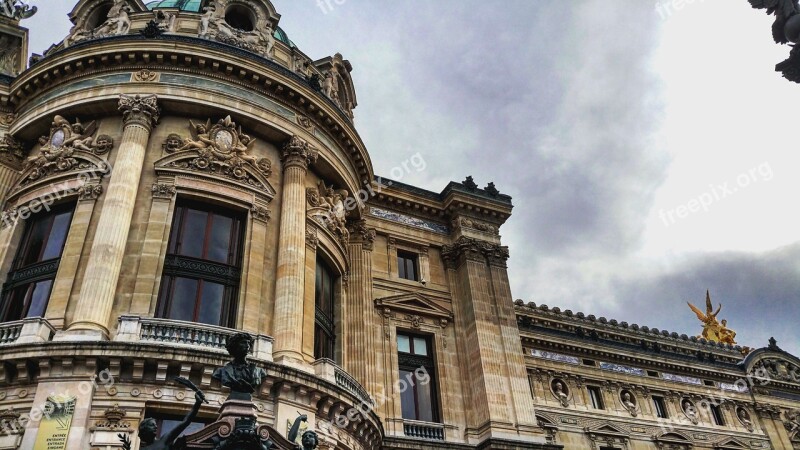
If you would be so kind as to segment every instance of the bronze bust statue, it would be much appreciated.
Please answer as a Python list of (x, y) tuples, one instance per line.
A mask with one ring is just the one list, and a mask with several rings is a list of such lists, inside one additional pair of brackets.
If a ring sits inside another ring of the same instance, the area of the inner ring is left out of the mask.
[(215, 370), (211, 377), (220, 381), (222, 385), (231, 389), (231, 394), (228, 398), (240, 400), (250, 400), (251, 394), (257, 391), (266, 375), (266, 371), (255, 364), (247, 361), (247, 357), (253, 345), (253, 337), (246, 333), (238, 333), (228, 339), (226, 346), (227, 351), (234, 359), (224, 366)]
[[(308, 430), (303, 433), (301, 440), (303, 446), (297, 445), (297, 450), (313, 450), (317, 448), (319, 442), (316, 432), (312, 430)], [(296, 441), (301, 422), (307, 422), (307, 415), (300, 415), (295, 421), (287, 436), (288, 440), (294, 443)]]

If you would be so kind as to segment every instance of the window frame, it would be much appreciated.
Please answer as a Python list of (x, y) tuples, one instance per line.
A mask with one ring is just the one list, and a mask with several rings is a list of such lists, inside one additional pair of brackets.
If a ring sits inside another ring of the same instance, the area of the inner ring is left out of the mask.
[[(314, 355), (315, 359), (325, 358), (335, 360), (336, 348), (336, 332), (335, 317), (337, 296), (336, 291), (339, 277), (334, 269), (318, 255), (316, 259), (314, 305), (315, 316), (314, 329)], [(327, 299), (323, 298), (326, 291), (328, 294)], [(325, 290), (327, 279), (328, 291)]]
[(657, 418), (669, 419), (669, 413), (666, 404), (665, 397), (657, 395), (653, 395), (652, 398), (654, 406), (654, 411)]
[(726, 422), (723, 415), (721, 407), (717, 405), (709, 403), (709, 411), (713, 421), (717, 426), (726, 426)]
[[(420, 267), (420, 254), (412, 251), (401, 249), (397, 249), (396, 252), (397, 258), (398, 278), (409, 281), (418, 282), (421, 280)], [(410, 267), (413, 271), (412, 278), (409, 278), (408, 271)]]
[[(2, 302), (0, 302), (0, 323), (20, 320), (29, 317), (34, 293), (41, 282), (50, 281), (42, 309), (41, 317), (45, 316), (54, 284), (69, 235), (76, 206), (76, 202), (67, 202), (49, 208), (46, 212), (39, 212), (25, 220), (24, 230), (21, 236), (17, 250), (2, 288)], [(67, 214), (65, 229), (57, 257), (42, 259), (52, 237), (53, 230), (57, 217)], [(44, 220), (49, 220), (46, 232), (42, 233), (41, 247), (35, 261), (25, 264), (24, 261), (31, 246), (35, 227)], [(18, 295), (23, 295), (19, 318), (12, 318), (8, 315), (13, 311), (12, 306), (16, 302)]]
[(601, 387), (592, 385), (588, 385), (587, 390), (591, 404), (592, 408), (596, 410), (605, 410), (605, 403), (603, 398), (602, 391)]
[[(414, 401), (414, 418), (401, 417), (405, 420), (421, 421), (431, 423), (441, 423), (442, 418), (440, 408), (439, 390), (436, 375), (436, 363), (434, 341), (433, 336), (398, 330), (396, 334), (396, 343), (401, 335), (409, 339), (409, 352), (404, 352), (397, 348), (398, 363), (397, 372), (403, 386), (403, 376), (400, 374), (404, 371), (413, 373), (422, 366), (425, 370), (430, 380), (429, 385), (431, 412), (431, 420), (422, 420), (420, 412), (420, 391), (417, 382), (411, 384)], [(414, 339), (421, 339), (425, 341), (427, 355), (419, 355), (415, 353)], [(400, 403), (402, 412), (403, 397), (401, 393)], [(404, 384), (409, 387), (408, 379)]]
[[(166, 254), (164, 260), (157, 302), (156, 317), (172, 320), (183, 320), (170, 317), (175, 297), (175, 290), (181, 279), (189, 280), (194, 283), (195, 288), (193, 317), (188, 322), (200, 323), (201, 312), (204, 292), (211, 283), (223, 286), (219, 321), (208, 325), (235, 328), (238, 314), (238, 301), (243, 275), (245, 239), (247, 224), (244, 212), (230, 207), (188, 199), (178, 199), (173, 216)], [(206, 219), (200, 257), (181, 254), (184, 250), (183, 245), (197, 230), (190, 230), (188, 216), (192, 210), (206, 213)], [(219, 217), (231, 220), (228, 241), (228, 254), (225, 262), (212, 258), (210, 251), (214, 232), (215, 220)]]

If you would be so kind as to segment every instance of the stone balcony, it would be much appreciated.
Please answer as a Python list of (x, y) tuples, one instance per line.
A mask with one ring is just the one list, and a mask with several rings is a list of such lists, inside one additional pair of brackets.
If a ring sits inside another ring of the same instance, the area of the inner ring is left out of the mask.
[(50, 341), (54, 335), (56, 330), (47, 320), (40, 317), (32, 317), (17, 321), (9, 322), (0, 324), (0, 345), (20, 344)]
[[(228, 339), (239, 331), (233, 329), (205, 324), (164, 319), (145, 318), (131, 315), (124, 315), (119, 318), (119, 328), (114, 340), (120, 342), (138, 342), (157, 343), (178, 347), (185, 347), (216, 351), (227, 355), (225, 347)], [(273, 338), (261, 334), (255, 336), (254, 346), (251, 350), (252, 358), (263, 361), (272, 361)]]

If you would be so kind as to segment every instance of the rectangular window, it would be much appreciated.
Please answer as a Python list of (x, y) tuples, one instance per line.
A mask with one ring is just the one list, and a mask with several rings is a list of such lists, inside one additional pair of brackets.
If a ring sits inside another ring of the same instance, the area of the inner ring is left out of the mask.
[(718, 405), (712, 405), (714, 404), (710, 405), (710, 411), (714, 421), (716, 425), (720, 426), (724, 426), (726, 424), (725, 423), (721, 409)]
[(240, 282), (244, 223), (240, 214), (220, 207), (190, 202), (179, 202), (174, 215), (159, 297), (157, 317), (229, 327), (235, 327), (238, 290)]
[(3, 289), (3, 300), (0, 306), (0, 322), (20, 320), (27, 317), (44, 317), (52, 285), (57, 272), (71, 222), (74, 208), (73, 203), (53, 208), (49, 211), (35, 215), (26, 222), (22, 240)]
[(664, 398), (659, 396), (652, 396), (656, 414), (657, 418), (668, 418), (668, 415)]
[(404, 419), (431, 422), (439, 422), (438, 403), (438, 396), (435, 381), (435, 366), (430, 338), (408, 334), (398, 333), (397, 337), (399, 370), (399, 383), (398, 387), (400, 391), (402, 414)]
[(419, 258), (417, 254), (410, 252), (398, 250), (397, 254), (398, 266), (398, 274), (399, 278), (414, 281), (419, 281), (419, 263), (418, 265)]
[(335, 286), (336, 278), (333, 271), (322, 261), (317, 259), (315, 294), (315, 358), (322, 358), (335, 359), (335, 318), (334, 314), (335, 296)]
[(601, 410), (605, 409), (601, 390), (599, 387), (593, 386), (589, 386), (587, 387), (591, 402), (593, 408), (596, 409)]

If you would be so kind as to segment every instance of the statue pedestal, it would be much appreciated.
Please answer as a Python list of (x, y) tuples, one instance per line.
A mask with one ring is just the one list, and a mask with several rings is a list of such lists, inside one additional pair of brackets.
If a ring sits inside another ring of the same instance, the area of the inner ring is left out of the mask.
[(218, 421), (226, 420), (228, 418), (233, 418), (234, 420), (244, 418), (251, 418), (254, 422), (257, 418), (255, 405), (252, 401), (240, 400), (233, 400), (229, 398), (223, 404), (220, 408), (220, 414)]

